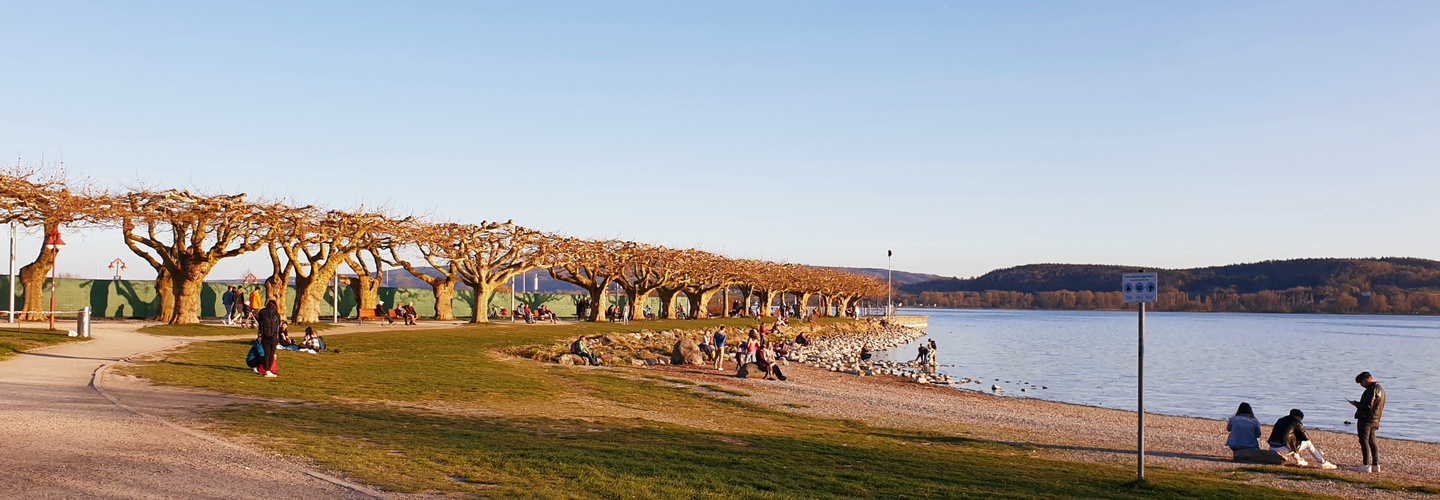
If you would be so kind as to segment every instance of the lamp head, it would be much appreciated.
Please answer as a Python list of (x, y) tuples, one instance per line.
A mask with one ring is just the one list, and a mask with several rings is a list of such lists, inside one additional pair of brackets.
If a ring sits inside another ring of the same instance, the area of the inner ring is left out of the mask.
[(51, 231), (47, 234), (45, 239), (44, 248), (48, 250), (57, 251), (66, 245), (57, 229)]

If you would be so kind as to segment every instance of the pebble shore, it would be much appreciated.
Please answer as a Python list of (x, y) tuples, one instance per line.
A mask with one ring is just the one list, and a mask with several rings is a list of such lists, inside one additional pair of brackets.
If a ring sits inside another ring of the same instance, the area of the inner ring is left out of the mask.
[[(794, 410), (825, 417), (865, 420), (878, 425), (931, 429), (986, 440), (1034, 447), (1045, 455), (1068, 460), (1101, 462), (1124, 466), (1134, 465), (1135, 412), (1025, 398), (996, 397), (1004, 389), (997, 385), (966, 390), (945, 390), (932, 379), (921, 382), (927, 370), (913, 362), (860, 361), (860, 348), (868, 342), (872, 350), (879, 351), (910, 343), (924, 336), (924, 332), (906, 327), (874, 327), (867, 331), (837, 332), (813, 340), (812, 345), (794, 349), (788, 359), (803, 366), (788, 370), (788, 382), (745, 380), (685, 367), (664, 367), (742, 387), (753, 394), (750, 401), (802, 409)], [(1186, 469), (1237, 469), (1251, 465), (1231, 461), (1223, 421), (1198, 418), (1147, 414), (1147, 433), (1150, 464)], [(1353, 434), (1311, 430), (1310, 436), (1332, 461), (1341, 465), (1343, 470), (1327, 472), (1357, 479), (1383, 479), (1440, 486), (1440, 463), (1432, 459), (1440, 453), (1440, 444), (1382, 438), (1380, 446), (1385, 458), (1385, 475), (1365, 475), (1351, 471), (1360, 459)], [(1255, 481), (1294, 490), (1352, 498), (1436, 498), (1426, 493), (1382, 490), (1356, 484), (1325, 480), (1291, 480), (1257, 475)], [(977, 381), (963, 378), (951, 381), (953, 385)]]

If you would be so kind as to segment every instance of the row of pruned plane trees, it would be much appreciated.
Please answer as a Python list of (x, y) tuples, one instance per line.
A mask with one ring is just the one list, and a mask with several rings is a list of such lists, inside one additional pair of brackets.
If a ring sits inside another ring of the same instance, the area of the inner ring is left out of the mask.
[[(658, 296), (663, 317), (676, 318), (679, 297), (699, 305), (689, 315), (704, 318), (714, 296), (738, 290), (748, 305), (751, 296), (768, 305), (790, 293), (800, 303), (817, 306), (822, 315), (832, 306), (844, 311), (863, 297), (884, 295), (886, 284), (872, 278), (830, 269), (728, 257), (696, 249), (676, 249), (630, 241), (580, 239), (523, 227), (510, 222), (442, 222), (363, 207), (347, 211), (254, 198), (241, 194), (202, 194), (186, 190), (135, 188), (114, 193), (59, 169), (18, 164), (0, 170), (0, 220), (55, 233), (62, 228), (119, 228), (127, 246), (155, 269), (160, 321), (178, 324), (199, 323), (203, 283), (217, 262), (251, 252), (266, 251), (273, 266), (265, 285), (269, 298), (283, 305), (292, 279), (297, 290), (291, 320), (304, 323), (319, 321), (327, 285), (336, 277), (354, 291), (360, 308), (375, 308), (385, 266), (402, 268), (430, 285), (436, 298), (436, 319), (455, 319), (451, 305), (460, 284), (473, 288), (473, 322), (486, 322), (490, 296), (520, 273), (539, 269), (588, 291), (590, 304), (605, 304), (613, 283), (623, 290), (633, 317), (640, 317), (644, 297)], [(36, 259), (18, 274), (24, 290), (41, 290), (55, 254), (42, 248)], [(25, 311), (42, 311), (42, 294), (25, 293)], [(602, 308), (590, 307), (587, 319), (596, 320)]]

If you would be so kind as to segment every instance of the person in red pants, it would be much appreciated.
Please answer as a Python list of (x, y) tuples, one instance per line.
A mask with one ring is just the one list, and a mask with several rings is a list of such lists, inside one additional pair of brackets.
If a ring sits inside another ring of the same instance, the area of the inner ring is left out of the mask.
[(265, 358), (258, 370), (263, 376), (273, 378), (278, 376), (276, 372), (277, 366), (276, 350), (280, 341), (282, 324), (277, 308), (277, 303), (271, 299), (257, 315), (257, 325), (259, 333), (265, 352)]

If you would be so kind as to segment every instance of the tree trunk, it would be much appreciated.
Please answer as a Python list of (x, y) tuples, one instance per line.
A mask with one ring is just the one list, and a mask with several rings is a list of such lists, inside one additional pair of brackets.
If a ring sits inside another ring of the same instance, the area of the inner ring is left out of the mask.
[(297, 276), (296, 282), (297, 290), (297, 295), (291, 320), (296, 323), (320, 323), (320, 307), (324, 300), (324, 295), (329, 284), (330, 275), (322, 277), (318, 276), (309, 277)]
[(625, 289), (629, 302), (626, 306), (630, 309), (630, 319), (644, 319), (644, 312), (643, 310), (646, 299), (650, 292), (649, 290), (643, 291), (632, 288), (627, 288), (621, 287)]
[(761, 299), (759, 316), (769, 316), (771, 306), (775, 298), (776, 292), (765, 290), (757, 292)]
[[(356, 297), (357, 303), (357, 307), (361, 310), (375, 310), (379, 303), (378, 292), (380, 281), (376, 276), (366, 275), (358, 276), (341, 276), (341, 283), (352, 290)], [(393, 308), (395, 304), (388, 304), (387, 308)]]
[[(714, 299), (717, 294), (722, 293), (722, 289), (717, 288), (709, 291), (690, 291), (688, 290), (684, 292), (689, 301), (692, 312), (692, 318), (699, 319), (708, 318), (713, 316), (709, 311), (709, 305)], [(722, 312), (719, 317), (726, 317), (726, 311), (728, 311), (729, 304), (722, 300), (721, 305)]]
[(456, 286), (454, 282), (449, 280), (438, 280), (432, 283), (432, 291), (435, 298), (435, 309), (436, 313), (434, 319), (442, 321), (452, 321), (455, 319), (453, 311), (453, 302), (455, 295), (455, 290)]
[[(472, 300), (472, 310), (473, 314), (470, 323), (490, 323), (488, 316), (489, 310), (489, 304), (491, 296), (498, 285), (483, 285), (477, 286), (471, 283), (474, 293)], [(514, 311), (511, 311), (512, 316)]]
[(729, 286), (725, 286), (722, 290), (722, 307), (721, 318), (729, 318), (730, 309)]
[(155, 280), (155, 286), (158, 303), (157, 309), (154, 316), (155, 321), (164, 323), (168, 323), (175, 317), (176, 302), (173, 279), (168, 271), (162, 266), (158, 271), (157, 277)]
[(750, 308), (750, 299), (754, 292), (754, 287), (750, 285), (741, 285), (737, 287), (740, 294), (739, 299), (741, 303), (741, 307), (740, 316), (748, 316)]
[(24, 321), (42, 321), (46, 319), (47, 315), (37, 312), (48, 310), (48, 305), (45, 301), (46, 297), (45, 284), (54, 262), (54, 257), (52, 251), (41, 249), (40, 256), (35, 261), (21, 268), (19, 275), (19, 281), (24, 290), (22, 311), (28, 311), (19, 318)]
[(267, 301), (275, 301), (279, 310), (283, 310), (285, 306), (288, 289), (289, 273), (286, 271), (284, 276), (274, 275), (270, 276), (265, 282)]
[(681, 295), (680, 290), (667, 290), (663, 289), (658, 292), (661, 308), (660, 317), (667, 319), (679, 319), (676, 299)]
[(201, 305), (201, 291), (204, 285), (204, 281), (208, 273), (208, 266), (200, 265), (186, 270), (173, 278), (176, 295), (174, 316), (170, 319), (169, 324), (197, 324), (201, 322), (199, 316)]
[(603, 318), (604, 310), (608, 307), (604, 303), (607, 298), (606, 294), (608, 287), (608, 283), (604, 286), (588, 288), (591, 304), (587, 313), (585, 320), (592, 322), (598, 322)]
[(808, 309), (808, 305), (813, 294), (809, 293), (800, 293), (797, 294), (800, 307), (800, 317), (803, 318), (810, 316)]

